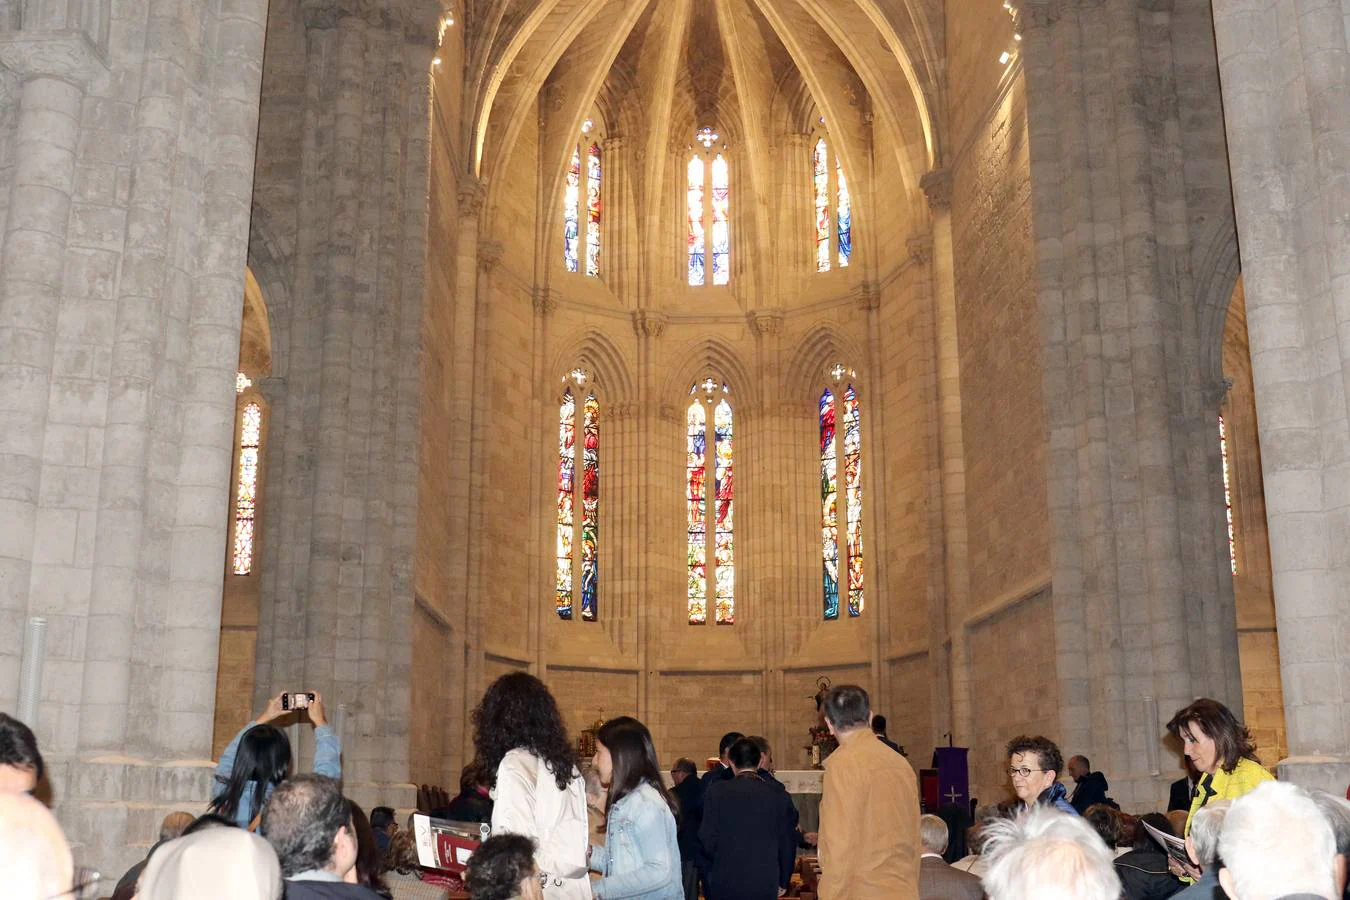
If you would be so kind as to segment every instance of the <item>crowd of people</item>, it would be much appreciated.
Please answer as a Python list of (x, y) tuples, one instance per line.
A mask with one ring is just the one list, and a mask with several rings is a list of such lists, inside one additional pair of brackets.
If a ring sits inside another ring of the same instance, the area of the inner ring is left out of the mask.
[(1166, 726), (1182, 747), (1192, 773), (1174, 786), (1170, 811), (1129, 816), (1108, 795), (1108, 780), (1082, 755), (1065, 760), (1054, 742), (1042, 736), (1017, 736), (1006, 745), (1013, 799), (966, 814), (921, 815), (915, 770), (874, 717), (866, 690), (850, 684), (833, 688), (820, 701), (824, 722), (839, 745), (826, 759), (818, 830), (803, 832), (792, 796), (774, 774), (772, 747), (764, 737), (730, 732), (720, 742), (718, 763), (700, 778), (694, 761), (680, 758), (670, 769), (668, 787), (649, 728), (629, 715), (611, 719), (597, 731), (594, 757), (580, 759), (551, 692), (536, 677), (514, 672), (491, 684), (473, 715), (474, 761), (464, 769), (459, 794), (431, 812), (434, 817), (488, 825), (491, 835), (474, 850), (462, 877), (421, 866), (411, 826), (400, 828), (394, 808), (376, 806), (369, 814), (342, 794), (340, 738), (328, 727), (321, 695), (311, 694), (304, 716), (315, 729), (313, 773), (293, 775), (291, 742), (273, 723), (290, 711), (280, 695), (229, 743), (216, 768), (214, 796), (205, 812), (169, 814), (148, 854), (115, 884), (76, 866), (56, 818), (33, 796), (45, 770), (32, 730), (0, 713), (0, 897), (26, 900), (114, 898), (118, 900), (437, 900), (466, 896), (475, 900), (617, 900), (771, 900), (798, 893), (799, 850), (818, 848), (809, 887), (820, 899), (1025, 900), (1344, 900), (1350, 856), (1350, 800), (1276, 781), (1257, 759), (1248, 731), (1223, 704), (1203, 698), (1179, 711)]

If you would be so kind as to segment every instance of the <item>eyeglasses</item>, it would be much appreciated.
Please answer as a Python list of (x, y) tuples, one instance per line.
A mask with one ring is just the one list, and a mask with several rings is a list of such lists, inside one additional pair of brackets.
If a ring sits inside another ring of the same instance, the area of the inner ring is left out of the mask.
[(1010, 777), (1019, 777), (1026, 778), (1035, 773), (1050, 771), (1046, 769), (1032, 769), (1024, 766), (1019, 768), (1009, 768), (1008, 773)]
[(96, 900), (100, 894), (98, 889), (102, 879), (101, 873), (91, 868), (79, 867), (75, 869), (72, 888), (52, 896), (49, 900), (63, 900), (68, 897), (74, 900)]

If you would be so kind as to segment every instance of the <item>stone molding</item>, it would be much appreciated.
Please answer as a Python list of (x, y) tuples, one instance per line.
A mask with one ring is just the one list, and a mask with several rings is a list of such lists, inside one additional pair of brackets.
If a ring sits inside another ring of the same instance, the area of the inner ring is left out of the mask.
[(359, 19), (369, 25), (389, 31), (401, 31), (407, 40), (417, 43), (435, 44), (436, 24), (434, 10), (422, 9), (408, 9), (397, 3), (391, 3), (384, 0), (302, 0), (302, 17), (307, 29), (325, 30), (335, 27), (339, 21), (345, 18)]
[(67, 30), (66, 31), (34, 32), (20, 31), (0, 33), (0, 65), (17, 74), (23, 80), (45, 77), (56, 78), (82, 87), (98, 75), (106, 72), (107, 67), (101, 55), (83, 31)]
[(477, 218), (483, 209), (487, 194), (486, 183), (482, 180), (466, 176), (460, 180), (456, 187), (457, 208), (461, 216), (472, 218)]
[(657, 410), (657, 416), (661, 421), (673, 424), (682, 424), (684, 421), (685, 411), (670, 403), (662, 403)]
[(933, 254), (933, 241), (930, 234), (917, 234), (907, 239), (907, 248), (909, 252), (909, 258), (919, 265), (926, 265), (931, 262)]
[(558, 310), (561, 305), (561, 295), (558, 290), (544, 286), (536, 286), (532, 293), (532, 301), (535, 311), (542, 315), (550, 315)]
[(780, 334), (783, 329), (785, 318), (783, 312), (778, 310), (764, 310), (750, 313), (747, 318), (751, 327), (755, 334), (762, 336)]
[(645, 309), (640, 309), (633, 312), (632, 317), (633, 325), (636, 333), (639, 337), (660, 338), (664, 333), (668, 319), (664, 313)]
[(952, 181), (950, 170), (942, 168), (932, 170), (924, 175), (920, 181), (920, 186), (927, 198), (931, 209), (935, 212), (949, 210), (951, 205)]

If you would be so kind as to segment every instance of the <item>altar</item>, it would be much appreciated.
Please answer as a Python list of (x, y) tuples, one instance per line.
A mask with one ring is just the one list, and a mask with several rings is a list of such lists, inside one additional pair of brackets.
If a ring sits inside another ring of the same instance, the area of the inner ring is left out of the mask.
[(784, 784), (799, 813), (799, 826), (803, 832), (818, 831), (820, 805), (823, 789), (823, 770), (778, 770), (774, 774), (777, 779)]

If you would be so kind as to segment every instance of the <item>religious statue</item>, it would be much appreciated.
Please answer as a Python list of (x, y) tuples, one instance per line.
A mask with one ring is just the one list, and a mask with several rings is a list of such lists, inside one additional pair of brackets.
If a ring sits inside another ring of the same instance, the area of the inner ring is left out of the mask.
[(602, 708), (599, 716), (589, 728), (583, 729), (577, 741), (578, 756), (583, 760), (589, 760), (596, 752), (597, 748), (596, 744), (598, 731), (603, 727), (605, 721)]
[(823, 760), (838, 747), (838, 741), (830, 731), (824, 717), (824, 702), (831, 685), (830, 679), (825, 676), (819, 676), (816, 681), (817, 691), (814, 696), (818, 722), (809, 731), (810, 741), (805, 748), (809, 752), (811, 768), (819, 769), (823, 767)]

